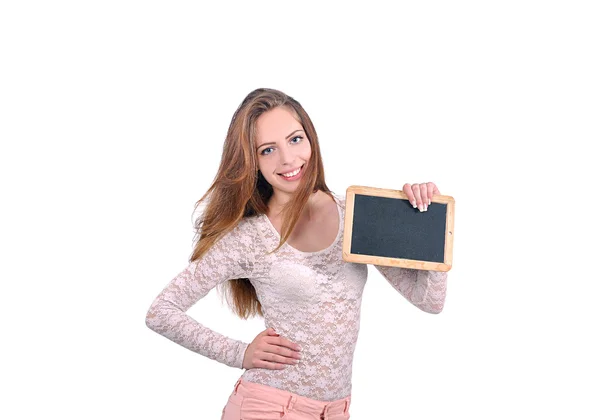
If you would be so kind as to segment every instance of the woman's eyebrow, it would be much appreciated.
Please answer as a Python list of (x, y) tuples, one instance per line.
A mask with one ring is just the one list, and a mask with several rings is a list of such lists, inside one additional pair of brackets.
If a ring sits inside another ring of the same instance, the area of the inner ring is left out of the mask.
[[(298, 129), (289, 134), (285, 137), (287, 139), (291, 137), (294, 134), (299, 131), (303, 131), (302, 129)], [(261, 147), (266, 145), (277, 144), (274, 142), (270, 142), (268, 143), (264, 143), (259, 146), (256, 148), (257, 150)]]

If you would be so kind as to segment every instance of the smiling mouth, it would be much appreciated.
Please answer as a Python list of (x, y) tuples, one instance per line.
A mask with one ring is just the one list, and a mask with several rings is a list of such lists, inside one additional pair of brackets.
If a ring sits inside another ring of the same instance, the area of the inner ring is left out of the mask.
[[(302, 166), (293, 171), (292, 171), (285, 173), (286, 174), (295, 174), (293, 175), (288, 177), (293, 177), (299, 174), (303, 167), (304, 167), (304, 163)], [(285, 176), (284, 173), (278, 173), (278, 175), (282, 176), (286, 177)]]

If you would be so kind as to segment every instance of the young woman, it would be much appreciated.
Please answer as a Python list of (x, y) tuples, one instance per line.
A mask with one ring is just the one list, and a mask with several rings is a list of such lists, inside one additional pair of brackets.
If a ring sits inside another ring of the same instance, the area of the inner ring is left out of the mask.
[[(206, 208), (195, 224), (199, 237), (188, 266), (171, 281), (153, 302), (146, 316), (147, 326), (182, 346), (229, 366), (245, 370), (236, 384), (223, 411), (222, 420), (309, 419), (348, 419), (351, 392), (352, 359), (358, 335), (361, 298), (367, 275), (367, 265), (343, 262), (341, 250), (346, 198), (332, 193), (326, 185), (317, 135), (309, 116), (297, 101), (275, 89), (257, 89), (247, 96), (234, 114), (225, 141), (220, 167), (213, 183), (197, 205), (206, 200)], [(234, 312), (244, 319), (257, 314), (264, 317), (266, 328), (250, 344), (233, 339), (205, 327), (187, 315), (186, 311), (216, 286), (223, 287)], [(393, 287), (411, 303), (426, 312), (439, 313), (445, 301), (446, 273), (375, 266)], [(402, 187), (414, 206), (425, 212), (432, 197), (440, 192), (432, 182)]]

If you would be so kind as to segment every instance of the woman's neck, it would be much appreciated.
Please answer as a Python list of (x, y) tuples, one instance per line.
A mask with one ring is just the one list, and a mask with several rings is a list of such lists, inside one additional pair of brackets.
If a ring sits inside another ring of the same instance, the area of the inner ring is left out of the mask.
[[(311, 194), (305, 207), (301, 218), (308, 220), (314, 219), (319, 208), (323, 192), (320, 190), (312, 194)], [(269, 207), (268, 216), (273, 219), (281, 217), (281, 212), (283, 208), (291, 198), (291, 195), (286, 195), (284, 198), (273, 195), (269, 201), (268, 206)]]

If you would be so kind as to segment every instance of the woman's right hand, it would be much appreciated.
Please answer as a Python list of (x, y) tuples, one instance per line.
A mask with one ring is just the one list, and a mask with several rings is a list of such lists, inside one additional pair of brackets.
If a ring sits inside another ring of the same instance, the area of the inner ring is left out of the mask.
[(288, 365), (294, 365), (298, 363), (301, 358), (299, 346), (284, 338), (279, 337), (272, 327), (260, 333), (248, 346), (245, 353), (242, 367), (246, 369), (259, 368), (278, 370), (284, 369)]

